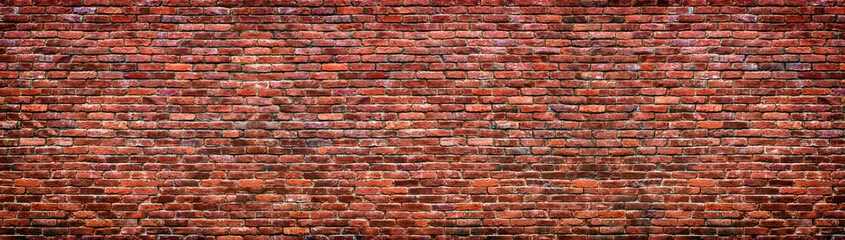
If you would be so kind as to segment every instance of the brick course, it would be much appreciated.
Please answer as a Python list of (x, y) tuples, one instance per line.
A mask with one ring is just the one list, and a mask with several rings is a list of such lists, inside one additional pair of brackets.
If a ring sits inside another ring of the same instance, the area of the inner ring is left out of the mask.
[(845, 130), (843, 100), (845, 93), (845, 0), (307, 0), (0, 0), (0, 233), (3, 237), (114, 239), (351, 239), (372, 237), (396, 239), (524, 239), (571, 238), (592, 239), (733, 238), (826, 239), (845, 232)]

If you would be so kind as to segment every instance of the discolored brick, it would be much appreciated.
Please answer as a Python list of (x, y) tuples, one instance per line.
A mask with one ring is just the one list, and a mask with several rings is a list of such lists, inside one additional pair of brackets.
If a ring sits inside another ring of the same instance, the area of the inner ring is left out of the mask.
[(827, 0), (370, 0), (142, 0), (12, 0), (0, 2), (0, 238), (7, 239), (376, 239), (834, 239), (843, 233), (845, 138), (845, 101), (844, 1)]

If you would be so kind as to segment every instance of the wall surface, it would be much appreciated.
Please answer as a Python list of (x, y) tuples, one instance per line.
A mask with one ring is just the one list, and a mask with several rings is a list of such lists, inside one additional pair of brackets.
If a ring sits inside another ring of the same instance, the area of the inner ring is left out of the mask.
[(662, 238), (809, 237), (828, 238), (845, 232), (845, 1), (839, 0), (317, 0), (0, 0), (0, 235), (79, 239), (88, 236), (161, 239), (359, 239), (369, 237), (401, 239), (467, 238), (534, 239), (576, 237), (600, 239)]

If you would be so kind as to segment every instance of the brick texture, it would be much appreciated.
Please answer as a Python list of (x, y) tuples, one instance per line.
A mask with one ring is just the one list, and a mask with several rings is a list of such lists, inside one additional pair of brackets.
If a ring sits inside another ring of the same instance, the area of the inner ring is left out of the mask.
[(334, 240), (376, 238), (403, 239), (632, 239), (693, 238), (828, 239), (845, 232), (845, 33), (845, 0), (173, 0), (0, 0), (0, 234), (6, 237), (85, 239), (305, 239)]

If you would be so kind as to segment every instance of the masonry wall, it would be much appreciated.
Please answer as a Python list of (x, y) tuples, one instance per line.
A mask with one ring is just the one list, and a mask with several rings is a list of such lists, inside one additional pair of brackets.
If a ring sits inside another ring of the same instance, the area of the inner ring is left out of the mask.
[(614, 238), (828, 238), (845, 233), (845, 146), (843, 100), (845, 93), (845, 1), (839, 0), (582, 0), (257, 0), (140, 0), (1, 0), (0, 11), (0, 234), (7, 237), (86, 239), (358, 239), (370, 237), (397, 239), (479, 239)]

